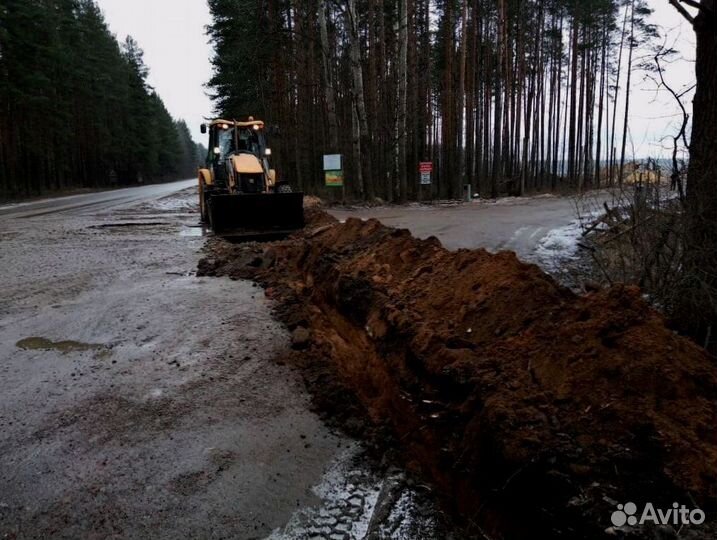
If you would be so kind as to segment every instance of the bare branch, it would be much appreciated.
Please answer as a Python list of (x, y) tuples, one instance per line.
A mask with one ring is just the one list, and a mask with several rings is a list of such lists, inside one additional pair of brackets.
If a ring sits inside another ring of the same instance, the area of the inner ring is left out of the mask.
[(677, 98), (681, 98), (682, 97), (688, 93), (696, 88), (696, 83), (694, 83), (684, 90), (677, 95)]
[(670, 4), (674, 6), (677, 10), (690, 24), (694, 24), (694, 18), (678, 0), (668, 0)]
[(706, 5), (700, 3), (695, 0), (680, 0), (680, 2), (685, 4), (696, 9), (701, 10), (709, 14), (711, 13), (711, 10), (705, 6)]
[(684, 204), (684, 192), (683, 185), (678, 165), (677, 157), (679, 141), (681, 138), (686, 148), (688, 146), (686, 136), (686, 130), (689, 119), (689, 115), (686, 110), (680, 98), (683, 94), (678, 94), (666, 83), (663, 72), (663, 69), (660, 63), (660, 57), (664, 55), (664, 52), (658, 51), (653, 58), (655, 62), (662, 86), (670, 92), (676, 101), (682, 112), (683, 120), (679, 132), (673, 138), (673, 151), (672, 156), (673, 168), (671, 176), (671, 189), (678, 189), (680, 199)]

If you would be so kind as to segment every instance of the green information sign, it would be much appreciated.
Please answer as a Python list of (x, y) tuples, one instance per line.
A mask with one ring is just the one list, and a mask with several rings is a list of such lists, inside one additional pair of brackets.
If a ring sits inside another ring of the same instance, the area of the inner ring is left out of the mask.
[(343, 187), (344, 183), (343, 170), (333, 170), (331, 171), (325, 171), (325, 180), (326, 186), (333, 187)]
[(333, 187), (344, 187), (344, 179), (342, 163), (342, 156), (339, 154), (330, 154), (328, 155), (324, 155), (324, 162), (325, 182), (326, 186)]

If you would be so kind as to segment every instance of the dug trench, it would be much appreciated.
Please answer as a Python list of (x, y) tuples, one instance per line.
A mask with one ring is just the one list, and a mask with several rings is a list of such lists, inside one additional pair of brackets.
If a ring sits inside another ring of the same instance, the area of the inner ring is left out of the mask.
[[(376, 220), (339, 222), (317, 209), (311, 209), (306, 229), (285, 240), (266, 244), (233, 244), (211, 238), (198, 273), (258, 281), (275, 302), (276, 314), (293, 331), (295, 352), (287, 359), (300, 367), (317, 405), (338, 424), (381, 445), (397, 446), (404, 467), (428, 480), (440, 492), (446, 506), (476, 537), (493, 539), (630, 537), (653, 538), (656, 532), (649, 527), (611, 528), (610, 516), (618, 503), (631, 501), (669, 508), (674, 502), (704, 509), (709, 523), (688, 530), (692, 538), (713, 538), (717, 479), (717, 367), (702, 349), (668, 329), (662, 317), (643, 302), (639, 289), (619, 286), (580, 296), (560, 286), (536, 266), (520, 262), (511, 251), (492, 254), (482, 250), (447, 251), (436, 238), (417, 240), (407, 231), (385, 227)], [(669, 539), (670, 529), (658, 532)]]

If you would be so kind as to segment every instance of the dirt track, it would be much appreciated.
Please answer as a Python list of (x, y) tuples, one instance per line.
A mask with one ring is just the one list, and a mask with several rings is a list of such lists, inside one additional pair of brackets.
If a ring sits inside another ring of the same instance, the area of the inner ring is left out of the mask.
[(378, 472), (360, 444), (329, 429), (311, 410), (309, 399), (295, 371), (273, 360), (289, 347), (289, 334), (273, 319), (264, 293), (250, 282), (196, 278), (193, 274), (205, 240), (200, 233), (193, 190), (171, 194), (193, 182), (168, 186), (155, 186), (46, 201), (0, 209), (0, 266), (2, 270), (0, 323), (0, 538), (264, 538), (294, 538), (311, 533), (346, 535), (383, 527), (429, 528), (432, 514), (417, 497), (404, 502), (406, 515), (371, 523), (386, 487), (406, 482), (401, 471)]

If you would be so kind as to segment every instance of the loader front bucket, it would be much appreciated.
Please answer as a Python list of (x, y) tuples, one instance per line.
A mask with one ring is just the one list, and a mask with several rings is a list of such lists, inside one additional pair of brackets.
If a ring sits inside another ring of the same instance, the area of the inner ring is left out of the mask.
[(303, 201), (303, 193), (294, 193), (246, 194), (214, 195), (208, 200), (210, 222), (212, 230), (217, 234), (223, 235), (232, 234), (273, 233), (288, 232), (302, 228), (304, 224)]

